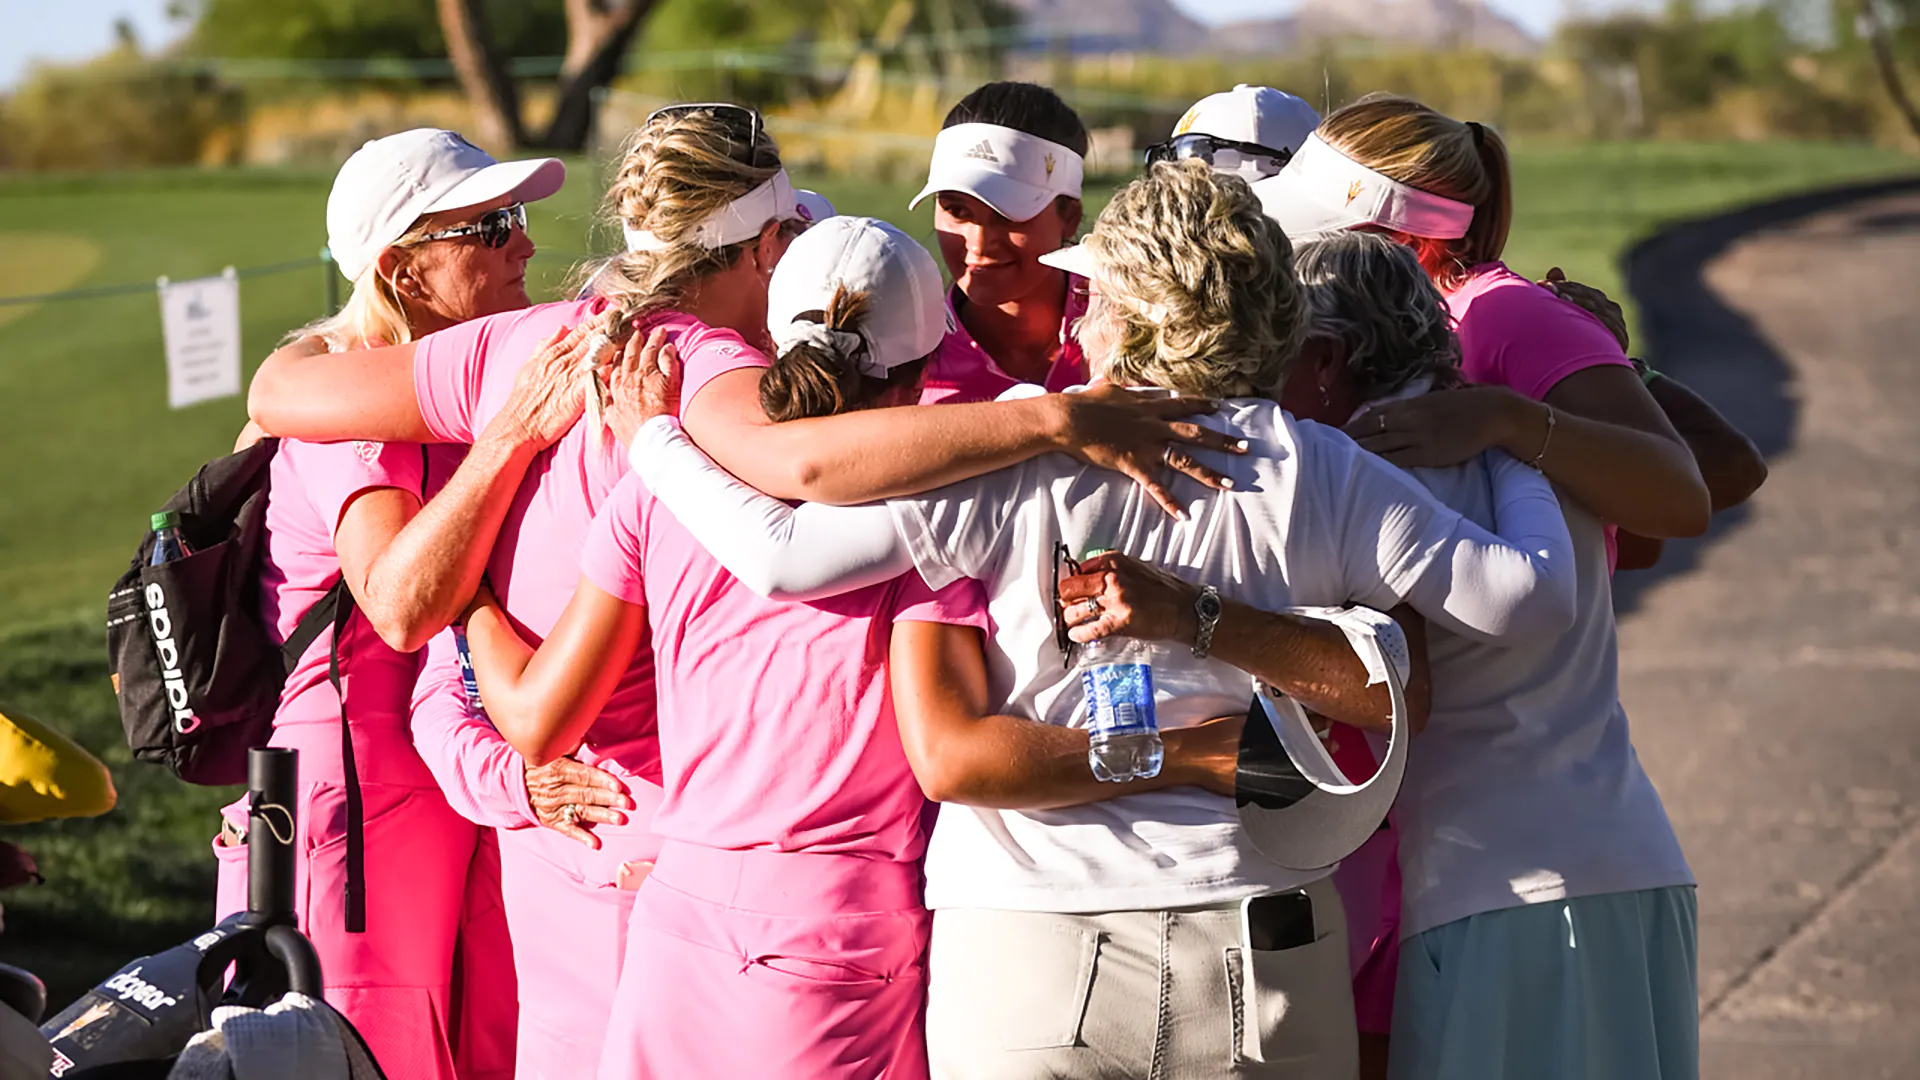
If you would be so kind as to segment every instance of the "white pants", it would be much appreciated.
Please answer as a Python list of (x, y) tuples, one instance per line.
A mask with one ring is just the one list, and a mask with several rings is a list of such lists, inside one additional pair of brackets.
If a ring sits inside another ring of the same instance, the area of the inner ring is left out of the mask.
[(929, 957), (928, 1040), (933, 1080), (1198, 1080), (1209, 1077), (1284, 1077), (1290, 1080), (1350, 1080), (1357, 1075), (1357, 1049), (1344, 916), (1330, 878), (1307, 885), (1317, 931), (1315, 942), (1279, 951), (1250, 951), (1242, 940), (1238, 903), (1194, 908), (1081, 915), (972, 909), (936, 910)]

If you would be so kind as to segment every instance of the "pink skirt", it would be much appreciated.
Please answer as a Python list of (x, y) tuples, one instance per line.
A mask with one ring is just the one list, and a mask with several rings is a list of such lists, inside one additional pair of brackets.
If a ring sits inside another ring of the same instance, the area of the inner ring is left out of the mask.
[(847, 855), (718, 850), (669, 841), (638, 894), (624, 967), (598, 1075), (603, 1080), (698, 1080), (757, 1076), (844, 1080), (925, 1080), (927, 1067), (922, 1016), (930, 916), (921, 904), (920, 866)]

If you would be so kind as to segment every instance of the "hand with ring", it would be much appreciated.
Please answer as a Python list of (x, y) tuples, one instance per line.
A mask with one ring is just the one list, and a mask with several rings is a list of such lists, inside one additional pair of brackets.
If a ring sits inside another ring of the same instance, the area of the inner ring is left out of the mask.
[(601, 842), (591, 829), (596, 824), (622, 825), (627, 821), (627, 814), (635, 805), (618, 778), (602, 769), (563, 756), (545, 765), (526, 768), (525, 780), (530, 806), (541, 824), (597, 850)]
[(1165, 640), (1192, 643), (1199, 619), (1193, 607), (1200, 588), (1162, 569), (1117, 552), (1108, 552), (1081, 563), (1081, 574), (1063, 579), (1058, 590), (1070, 639), (1083, 644), (1113, 635), (1144, 640)]

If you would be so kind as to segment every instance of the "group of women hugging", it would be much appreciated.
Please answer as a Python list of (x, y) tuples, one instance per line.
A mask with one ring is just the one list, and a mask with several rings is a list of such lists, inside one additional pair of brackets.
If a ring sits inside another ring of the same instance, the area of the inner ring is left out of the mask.
[[(1535, 284), (1503, 266), (1513, 187), (1500, 135), (1402, 98), (1371, 96), (1325, 117), (1280, 91), (1244, 86), (1201, 102), (1090, 226), (1082, 218), (1083, 122), (1048, 88), (1001, 81), (967, 95), (934, 142), (927, 186), (938, 255), (883, 221), (841, 216), (790, 181), (756, 111), (727, 103), (667, 107), (630, 135), (606, 200), (626, 250), (582, 269), (575, 300), (530, 304), (525, 206), (561, 187), (559, 161), (497, 162), (450, 131), (416, 130), (369, 143), (342, 167), (326, 211), (333, 252), (355, 287), (342, 312), (292, 335), (251, 384), (249, 437), (275, 435), (266, 613), (282, 635), (340, 578), (358, 604), (340, 637), (338, 694), (320, 641), (288, 679), (273, 743), (301, 749), (299, 915), (324, 960), (329, 1000), (359, 1027), (389, 1075), (416, 1080), (572, 1078), (1692, 1078), (1697, 1071), (1694, 879), (1631, 744), (1619, 698), (1610, 573), (1748, 496), (1765, 473), (1750, 445), (1693, 395), (1628, 360), (1617, 307), (1574, 283)], [(1261, 854), (1236, 813), (1236, 767), (1255, 680), (1315, 713), (1348, 777), (1369, 776), (1393, 709), (1353, 625), (1390, 642), (1417, 735), (1391, 820), (1335, 874), (1285, 868)], [(1075, 653), (1105, 637), (1151, 642), (1165, 763), (1151, 780), (1096, 780)], [(243, 905), (245, 805), (233, 806), (217, 842), (223, 913)], [(1304, 609), (1384, 612), (1338, 625)], [(347, 907), (349, 878), (364, 886), (364, 926)], [(349, 776), (365, 811), (349, 828)]]

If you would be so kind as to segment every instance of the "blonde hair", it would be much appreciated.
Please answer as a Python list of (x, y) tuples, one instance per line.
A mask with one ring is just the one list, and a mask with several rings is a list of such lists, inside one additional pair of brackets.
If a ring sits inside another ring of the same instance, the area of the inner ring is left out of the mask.
[[(409, 317), (391, 280), (381, 275), (376, 257), (355, 281), (347, 301), (339, 311), (291, 331), (283, 340), (282, 344), (312, 336), (321, 336), (332, 353), (359, 348), (392, 346), (409, 343), (414, 337)], [(404, 249), (420, 243), (432, 230), (422, 219), (418, 220), (399, 238), (387, 245), (388, 249)]]
[(1099, 291), (1079, 332), (1091, 355), (1104, 357), (1103, 375), (1112, 382), (1149, 384), (1186, 393), (1221, 397), (1276, 396), (1305, 337), (1307, 315), (1300, 285), (1294, 276), (1291, 246), (1278, 225), (1266, 216), (1244, 179), (1216, 173), (1202, 161), (1159, 162), (1113, 197), (1085, 241), (1103, 268)]
[[(834, 346), (798, 342), (780, 354), (761, 378), (759, 389), (761, 407), (770, 420), (777, 422), (809, 417), (827, 416), (869, 406), (890, 390), (919, 384), (930, 356), (892, 367), (883, 378), (861, 372), (858, 361), (868, 352), (864, 340), (849, 347), (837, 334)], [(801, 312), (795, 319), (818, 322), (830, 330), (857, 335), (871, 308), (871, 294), (839, 285), (824, 311)]]
[(627, 251), (581, 270), (582, 284), (613, 301), (606, 328), (617, 333), (632, 317), (679, 304), (690, 284), (705, 275), (729, 268), (758, 237), (717, 249), (708, 249), (692, 241), (693, 231), (711, 215), (770, 180), (782, 168), (776, 146), (762, 129), (746, 164), (739, 157), (739, 139), (713, 111), (699, 110), (658, 115), (630, 135), (622, 147), (621, 163), (606, 196), (603, 215), (622, 228), (647, 231), (670, 244), (662, 251)]
[(1466, 235), (1458, 239), (1417, 238), (1414, 245), (1424, 267), (1444, 286), (1456, 284), (1475, 265), (1500, 259), (1507, 241), (1513, 214), (1511, 172), (1507, 148), (1498, 133), (1479, 124), (1457, 121), (1413, 99), (1376, 93), (1338, 110), (1324, 119), (1317, 132), (1320, 138), (1352, 159), (1398, 182), (1472, 206), (1476, 212)]

